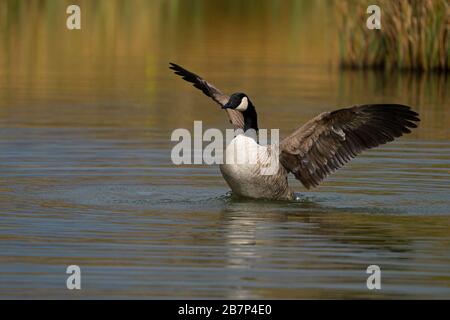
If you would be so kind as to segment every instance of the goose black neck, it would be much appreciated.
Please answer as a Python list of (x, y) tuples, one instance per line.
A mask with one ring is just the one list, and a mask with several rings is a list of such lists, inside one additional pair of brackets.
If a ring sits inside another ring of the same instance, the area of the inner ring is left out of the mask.
[(250, 129), (255, 129), (253, 130), (258, 131), (257, 116), (257, 114), (255, 108), (251, 102), (249, 100), (249, 103), (247, 109), (243, 112), (244, 122), (244, 131), (246, 131)]

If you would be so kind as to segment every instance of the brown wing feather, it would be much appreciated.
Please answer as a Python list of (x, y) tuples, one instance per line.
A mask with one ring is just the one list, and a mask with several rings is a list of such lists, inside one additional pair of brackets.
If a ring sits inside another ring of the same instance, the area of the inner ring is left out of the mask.
[(322, 113), (308, 122), (282, 141), (280, 145), (280, 161), (284, 167), (296, 177), (306, 188), (317, 187), (325, 177), (339, 168), (363, 151), (391, 141), (405, 133), (410, 133), (410, 128), (418, 127), (414, 122), (420, 121), (417, 113), (411, 110), (408, 106), (392, 104), (377, 104), (375, 105), (364, 105)]
[[(193, 84), (194, 87), (201, 90), (204, 94), (211, 98), (220, 105), (223, 106), (228, 102), (229, 96), (225, 95), (219, 90), (211, 84), (206, 81), (199, 76), (193, 73), (174, 63), (170, 63), (170, 67), (169, 68), (175, 71), (175, 74), (182, 76), (183, 79)], [(225, 109), (230, 119), (230, 122), (237, 128), (244, 128), (244, 121), (242, 113), (238, 111), (231, 109)]]

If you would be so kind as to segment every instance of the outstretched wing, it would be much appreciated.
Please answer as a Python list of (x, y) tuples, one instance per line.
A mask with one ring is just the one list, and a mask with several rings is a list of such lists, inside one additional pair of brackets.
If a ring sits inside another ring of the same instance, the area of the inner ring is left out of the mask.
[[(220, 105), (223, 106), (228, 102), (229, 96), (225, 95), (219, 90), (211, 84), (206, 81), (199, 76), (193, 73), (174, 63), (170, 63), (170, 69), (174, 70), (176, 74), (182, 76), (183, 79), (193, 84), (194, 87), (201, 90), (204, 94), (211, 98)], [(226, 109), (228, 115), (232, 124), (237, 128), (244, 128), (244, 121), (242, 113), (238, 111), (231, 109)]]
[(409, 129), (418, 127), (414, 122), (420, 121), (417, 113), (411, 110), (409, 106), (393, 104), (375, 104), (356, 106), (329, 112), (325, 112), (312, 119), (294, 132), (280, 143), (280, 161), (285, 168), (294, 175), (306, 188), (317, 187), (325, 177), (339, 168), (363, 151), (391, 141), (405, 133), (411, 133)]

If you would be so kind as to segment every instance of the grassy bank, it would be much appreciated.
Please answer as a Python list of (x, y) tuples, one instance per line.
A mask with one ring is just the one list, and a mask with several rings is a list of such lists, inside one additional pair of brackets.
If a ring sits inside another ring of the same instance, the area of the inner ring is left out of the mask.
[(448, 71), (450, 67), (449, 63), (450, 49), (450, 2), (446, 0), (380, 0), (376, 3), (381, 9), (381, 30), (369, 30), (366, 26), (366, 21), (369, 15), (365, 11), (373, 1), (340, 0), (335, 2), (337, 15), (339, 38), (339, 57), (342, 68), (363, 68), (396, 69), (420, 71)]

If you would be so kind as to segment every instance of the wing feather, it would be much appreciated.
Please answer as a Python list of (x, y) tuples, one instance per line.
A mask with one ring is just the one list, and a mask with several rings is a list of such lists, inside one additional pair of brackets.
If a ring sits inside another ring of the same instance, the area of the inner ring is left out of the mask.
[[(193, 73), (174, 63), (170, 63), (170, 69), (174, 70), (174, 73), (180, 76), (185, 80), (193, 84), (194, 87), (202, 91), (206, 95), (211, 98), (220, 105), (223, 106), (228, 102), (229, 98), (230, 97), (224, 94), (212, 84), (203, 79), (199, 76)], [(231, 109), (225, 109), (228, 115), (231, 123), (237, 128), (244, 128), (244, 121), (242, 113), (238, 111)]]
[(309, 121), (281, 142), (280, 147), (280, 161), (284, 167), (296, 177), (306, 188), (317, 187), (324, 178), (344, 165), (363, 151), (394, 140), (406, 133), (410, 133), (412, 128), (417, 128), (416, 122), (420, 121), (416, 112), (412, 111), (410, 107), (404, 105), (390, 104), (374, 104), (357, 106), (323, 113)]

